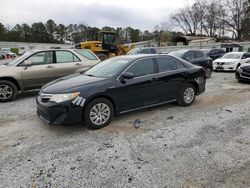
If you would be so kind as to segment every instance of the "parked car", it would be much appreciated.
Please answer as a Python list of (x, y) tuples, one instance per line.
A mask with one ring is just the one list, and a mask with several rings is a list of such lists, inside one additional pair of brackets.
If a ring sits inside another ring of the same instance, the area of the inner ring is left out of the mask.
[(178, 57), (190, 62), (195, 65), (202, 66), (205, 70), (207, 79), (208, 78), (210, 78), (212, 74), (213, 66), (213, 62), (211, 58), (206, 55), (203, 51), (199, 50), (177, 50), (179, 51), (174, 51), (167, 54)]
[(142, 48), (134, 48), (130, 50), (127, 54), (128, 55), (145, 54), (157, 54), (157, 50), (154, 48), (146, 47), (148, 48), (144, 47)]
[(42, 88), (37, 98), (37, 110), (38, 116), (48, 124), (65, 124), (78, 123), (83, 121), (89, 127), (94, 129), (103, 127), (109, 124), (114, 116), (128, 112), (145, 108), (159, 105), (170, 102), (177, 101), (180, 105), (187, 106), (191, 105), (195, 99), (195, 96), (204, 92), (206, 80), (204, 68), (194, 65), (185, 61), (171, 56), (157, 54), (159, 55), (128, 55), (110, 58), (82, 73), (68, 76), (49, 83)]
[(214, 60), (219, 58), (223, 56), (226, 52), (222, 49), (202, 49), (202, 51), (212, 59)]
[(246, 63), (250, 63), (250, 53), (246, 52), (231, 52), (226, 54), (222, 57), (218, 59), (213, 62), (213, 66), (215, 71), (236, 71), (237, 68), (241, 65)]
[(5, 54), (5, 58), (12, 58), (13, 59), (17, 57), (18, 56), (14, 53), (10, 51), (12, 50), (9, 48), (1, 48), (1, 51)]
[(240, 68), (239, 66), (236, 72), (236, 79), (241, 82), (241, 81), (245, 81), (250, 82), (250, 64), (243, 64), (245, 65), (241, 65)]
[(0, 52), (0, 60), (4, 59), (5, 57), (5, 53), (1, 51)]
[(7, 63), (4, 65), (0, 66), (0, 102), (5, 102), (13, 100), (16, 96), (18, 92), (22, 92), (27, 90), (39, 88), (45, 84), (51, 81), (64, 76), (80, 71), (85, 70), (94, 65), (100, 62), (96, 55), (89, 50), (81, 50), (79, 49), (75, 50), (70, 50), (36, 50), (28, 52), (9, 63)]

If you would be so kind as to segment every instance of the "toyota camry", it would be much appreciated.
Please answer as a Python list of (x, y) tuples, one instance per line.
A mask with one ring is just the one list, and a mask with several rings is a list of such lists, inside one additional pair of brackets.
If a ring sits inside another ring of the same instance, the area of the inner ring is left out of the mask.
[(109, 124), (113, 117), (124, 113), (132, 111), (176, 101), (179, 105), (188, 106), (192, 104), (196, 96), (204, 92), (205, 90), (206, 77), (204, 69), (200, 66), (196, 66), (186, 61), (173, 56), (157, 54), (155, 55), (131, 55), (115, 57), (104, 61), (81, 73), (77, 73), (63, 78), (58, 79), (45, 85), (40, 91), (37, 97), (37, 110), (38, 116), (48, 124), (69, 124), (82, 122), (90, 128), (94, 129), (101, 128)]

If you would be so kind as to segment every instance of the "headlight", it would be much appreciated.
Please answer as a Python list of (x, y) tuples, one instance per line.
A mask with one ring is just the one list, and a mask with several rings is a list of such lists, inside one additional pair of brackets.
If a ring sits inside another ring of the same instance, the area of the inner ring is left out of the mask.
[(61, 94), (52, 94), (50, 100), (48, 101), (59, 103), (70, 100), (72, 100), (78, 96), (79, 96), (80, 93), (78, 92), (74, 92), (76, 93)]

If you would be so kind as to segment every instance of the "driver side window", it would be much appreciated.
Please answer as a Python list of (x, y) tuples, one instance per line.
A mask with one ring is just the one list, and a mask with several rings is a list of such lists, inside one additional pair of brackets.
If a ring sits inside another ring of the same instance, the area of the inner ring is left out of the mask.
[(250, 54), (247, 53), (243, 54), (243, 55), (241, 59), (245, 59), (250, 58)]
[(27, 60), (30, 60), (32, 63), (32, 65), (36, 65), (51, 64), (53, 63), (53, 52), (51, 51), (47, 52), (43, 52), (37, 53), (28, 58)]

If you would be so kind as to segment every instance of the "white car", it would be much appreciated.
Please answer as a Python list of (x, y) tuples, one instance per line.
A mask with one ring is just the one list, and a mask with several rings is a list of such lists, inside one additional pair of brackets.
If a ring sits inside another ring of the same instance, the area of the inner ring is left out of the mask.
[(5, 57), (8, 57), (13, 59), (17, 57), (16, 53), (11, 52), (11, 49), (9, 48), (1, 48), (1, 51), (5, 53)]
[(236, 71), (239, 66), (246, 63), (250, 63), (250, 53), (244, 52), (230, 52), (232, 53), (227, 53), (223, 56), (221, 58), (217, 59), (213, 62), (213, 67), (214, 71), (221, 71), (219, 70), (228, 71)]

